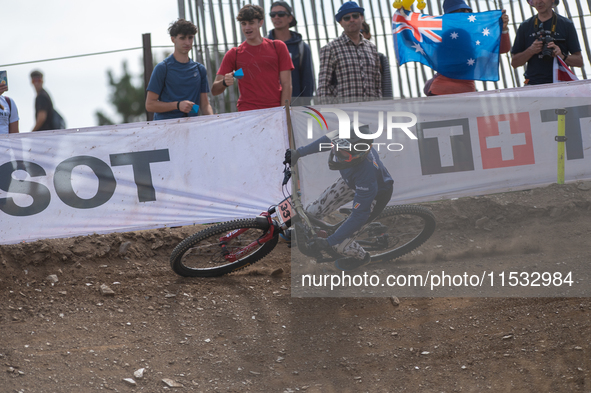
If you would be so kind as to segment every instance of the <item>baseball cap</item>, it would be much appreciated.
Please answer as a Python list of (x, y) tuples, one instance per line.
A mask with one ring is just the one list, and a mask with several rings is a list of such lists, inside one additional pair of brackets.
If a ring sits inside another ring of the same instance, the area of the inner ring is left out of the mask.
[(297, 22), (293, 13), (292, 7), (286, 2), (284, 1), (276, 1), (272, 3), (271, 8), (271, 9), (276, 6), (280, 6), (285, 8), (289, 15), (291, 15), (293, 18), (289, 25), (289, 27), (293, 27), (297, 25)]

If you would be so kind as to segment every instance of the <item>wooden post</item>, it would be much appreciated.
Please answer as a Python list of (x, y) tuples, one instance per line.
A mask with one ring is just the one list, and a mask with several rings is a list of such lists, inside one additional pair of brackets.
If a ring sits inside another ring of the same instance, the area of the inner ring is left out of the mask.
[[(142, 35), (143, 47), (143, 52), (144, 74), (144, 85), (145, 99), (147, 95), (147, 89), (153, 69), (153, 62), (151, 46), (151, 33), (147, 33)], [(151, 112), (146, 111), (147, 121), (152, 121), (154, 114)]]

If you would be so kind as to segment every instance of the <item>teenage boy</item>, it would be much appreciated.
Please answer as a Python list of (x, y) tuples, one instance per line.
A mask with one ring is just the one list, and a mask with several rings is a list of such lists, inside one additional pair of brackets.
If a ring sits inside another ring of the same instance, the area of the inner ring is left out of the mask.
[(215, 96), (223, 93), (226, 88), (234, 84), (234, 72), (241, 68), (244, 74), (238, 84), (240, 95), (237, 104), (238, 111), (254, 110), (282, 106), (286, 100), (290, 100), (292, 90), (291, 79), (291, 72), (294, 68), (286, 44), (282, 41), (263, 38), (260, 31), (264, 21), (264, 11), (259, 5), (247, 4), (239, 11), (237, 19), (240, 23), (241, 30), (247, 40), (238, 47), (231, 49), (225, 54), (212, 87), (212, 94)]
[(179, 19), (171, 24), (168, 30), (174, 45), (174, 52), (154, 68), (148, 86), (145, 106), (147, 111), (154, 112), (154, 119), (158, 120), (197, 116), (193, 110), (193, 105), (199, 105), (202, 115), (212, 115), (213, 111), (208, 98), (209, 88), (205, 66), (192, 60), (189, 55), (197, 29), (191, 22), (183, 19)]

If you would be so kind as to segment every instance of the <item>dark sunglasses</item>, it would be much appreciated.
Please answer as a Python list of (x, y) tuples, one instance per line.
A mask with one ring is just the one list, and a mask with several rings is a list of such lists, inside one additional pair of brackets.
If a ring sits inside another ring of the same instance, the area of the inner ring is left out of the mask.
[(280, 11), (278, 12), (270, 12), (269, 14), (271, 18), (274, 18), (275, 16), (284, 17), (289, 15), (290, 14), (284, 11)]
[(360, 13), (351, 13), (351, 14), (343, 16), (342, 19), (347, 22), (352, 18), (355, 19), (359, 19), (360, 15)]

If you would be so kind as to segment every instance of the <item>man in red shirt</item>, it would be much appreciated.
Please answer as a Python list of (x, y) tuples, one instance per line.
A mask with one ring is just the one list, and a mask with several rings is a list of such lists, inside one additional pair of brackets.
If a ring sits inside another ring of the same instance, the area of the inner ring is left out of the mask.
[(282, 106), (286, 100), (290, 100), (292, 91), (291, 80), (291, 72), (294, 68), (286, 44), (282, 41), (263, 38), (259, 30), (263, 26), (264, 12), (260, 6), (248, 4), (241, 9), (237, 17), (246, 40), (238, 48), (233, 48), (227, 52), (222, 61), (211, 90), (214, 96), (221, 94), (228, 87), (234, 84), (234, 71), (242, 69), (244, 75), (238, 84), (240, 95), (237, 105), (238, 111), (244, 111)]

